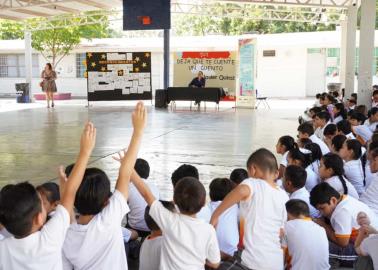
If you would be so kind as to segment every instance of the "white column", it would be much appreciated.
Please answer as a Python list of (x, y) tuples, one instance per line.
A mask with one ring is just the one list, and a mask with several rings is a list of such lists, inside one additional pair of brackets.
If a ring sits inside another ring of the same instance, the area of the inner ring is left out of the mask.
[(359, 58), (358, 85), (358, 104), (364, 104), (370, 107), (371, 105), (371, 91), (373, 80), (373, 72), (372, 68), (374, 59), (374, 47), (375, 31), (376, 9), (376, 0), (362, 0), (361, 3), (361, 9), (360, 32)]
[(26, 29), (24, 33), (25, 47), (25, 82), (28, 83), (29, 83), (30, 87), (29, 97), (31, 102), (33, 96), (32, 91), (32, 53), (31, 36), (31, 32), (27, 30)]
[(347, 16), (345, 21), (341, 23), (342, 34), (342, 38), (340, 56), (340, 83), (342, 84), (342, 88), (345, 88), (345, 93), (346, 97), (350, 97), (350, 95), (354, 92), (355, 72), (355, 60), (356, 42), (357, 20), (357, 5), (353, 5), (348, 8)]

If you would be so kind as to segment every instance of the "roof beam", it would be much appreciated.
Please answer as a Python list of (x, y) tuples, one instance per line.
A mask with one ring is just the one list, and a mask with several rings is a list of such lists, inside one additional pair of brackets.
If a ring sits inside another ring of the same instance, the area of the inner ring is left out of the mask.
[(284, 6), (309, 7), (326, 8), (343, 9), (347, 9), (351, 5), (358, 2), (358, 0), (302, 0), (215, 0), (215, 2), (221, 2), (226, 3), (224, 2), (235, 3), (240, 3), (260, 5), (266, 5), (275, 6), (279, 5)]
[(52, 9), (64, 12), (71, 13), (78, 13), (81, 11), (76, 9), (70, 8), (56, 4), (46, 3), (48, 4), (47, 6), (45, 1), (37, 0), (18, 0), (19, 2), (23, 2), (35, 5), (37, 5), (41, 6), (45, 8)]
[(12, 11), (20, 13), (27, 14), (32, 16), (47, 17), (53, 16), (53, 14), (49, 14), (45, 13), (32, 10), (28, 9), (18, 8), (17, 9), (13, 9)]
[(0, 15), (0, 19), (13, 20), (18, 21), (23, 19), (23, 18), (12, 16), (1, 14)]
[[(83, 4), (95, 7), (101, 9), (106, 9), (110, 8), (109, 5), (104, 4), (91, 0), (75, 0), (75, 1), (80, 3)], [(105, 1), (102, 2), (105, 3)]]

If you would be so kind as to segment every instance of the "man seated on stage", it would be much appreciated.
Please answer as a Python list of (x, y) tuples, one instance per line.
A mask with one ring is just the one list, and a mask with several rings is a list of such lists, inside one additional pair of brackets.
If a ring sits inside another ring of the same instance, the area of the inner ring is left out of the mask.
[[(197, 75), (197, 77), (193, 78), (193, 79), (188, 86), (191, 87), (200, 88), (204, 88), (206, 83), (206, 80), (202, 71), (199, 71)], [(200, 101), (195, 101), (195, 105), (198, 105), (198, 108), (200, 105)]]

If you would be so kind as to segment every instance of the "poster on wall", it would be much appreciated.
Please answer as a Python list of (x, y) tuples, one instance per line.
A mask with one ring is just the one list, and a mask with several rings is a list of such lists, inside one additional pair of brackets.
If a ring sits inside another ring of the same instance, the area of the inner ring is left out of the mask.
[(206, 87), (216, 87), (223, 88), (227, 96), (222, 100), (229, 101), (235, 101), (236, 77), (236, 52), (226, 51), (217, 51), (215, 52), (178, 52), (174, 54), (174, 76), (173, 83), (175, 87), (186, 87), (198, 73), (199, 71), (203, 72), (206, 79)]
[(256, 44), (254, 39), (243, 39), (239, 41), (239, 96), (253, 96), (255, 89), (255, 48)]
[(87, 72), (87, 78), (88, 100), (89, 101), (131, 100), (141, 100), (152, 99), (151, 68), (151, 52), (89, 52), (86, 54)]

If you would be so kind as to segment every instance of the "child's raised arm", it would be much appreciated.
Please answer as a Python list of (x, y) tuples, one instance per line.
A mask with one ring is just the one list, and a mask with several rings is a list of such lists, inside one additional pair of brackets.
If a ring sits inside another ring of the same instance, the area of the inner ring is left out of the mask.
[(123, 158), (120, 159), (121, 165), (119, 170), (119, 174), (115, 188), (124, 195), (127, 200), (128, 197), (129, 181), (134, 168), (137, 156), (147, 118), (146, 110), (142, 102), (138, 102), (136, 106), (132, 115), (132, 121), (134, 130), (132, 136), (129, 146)]
[(131, 178), (131, 180), (138, 191), (142, 196), (145, 200), (148, 205), (151, 206), (152, 204), (156, 199), (152, 193), (149, 188), (145, 183), (140, 177), (134, 169)]
[(211, 218), (210, 223), (211, 224), (215, 227), (217, 226), (218, 220), (221, 215), (229, 208), (235, 204), (240, 202), (249, 198), (252, 192), (249, 186), (242, 184), (238, 186), (226, 196), (222, 202), (217, 208), (214, 212)]
[(73, 210), (73, 207), (76, 193), (81, 183), (90, 157), (95, 145), (96, 139), (96, 130), (93, 124), (89, 122), (85, 126), (85, 128), (81, 136), (80, 146), (80, 150), (79, 155), (72, 171), (66, 183), (63, 188), (63, 191), (61, 200), (61, 204), (70, 214)]

